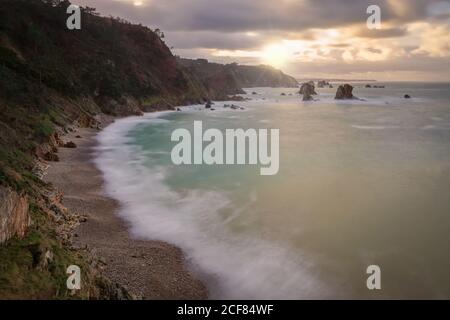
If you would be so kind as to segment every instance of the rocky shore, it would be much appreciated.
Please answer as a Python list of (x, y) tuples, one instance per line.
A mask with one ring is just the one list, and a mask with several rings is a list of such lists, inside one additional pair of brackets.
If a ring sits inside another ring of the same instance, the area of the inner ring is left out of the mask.
[[(54, 185), (62, 194), (61, 201), (62, 205), (70, 211), (81, 217), (79, 225), (73, 230), (71, 235), (73, 246), (77, 249), (87, 251), (92, 258), (96, 260), (103, 274), (111, 281), (124, 288), (128, 292), (130, 297), (146, 299), (205, 299), (208, 295), (206, 288), (189, 270), (181, 250), (169, 244), (158, 241), (147, 241), (132, 238), (129, 233), (127, 224), (116, 214), (120, 208), (120, 204), (104, 195), (102, 174), (96, 167), (92, 161), (92, 155), (96, 142), (95, 137), (98, 132), (97, 128), (76, 128), (61, 138), (64, 147), (58, 149), (58, 161), (51, 162), (43, 177), (45, 181)], [(101, 116), (101, 126), (106, 126), (115, 120), (111, 117)]]

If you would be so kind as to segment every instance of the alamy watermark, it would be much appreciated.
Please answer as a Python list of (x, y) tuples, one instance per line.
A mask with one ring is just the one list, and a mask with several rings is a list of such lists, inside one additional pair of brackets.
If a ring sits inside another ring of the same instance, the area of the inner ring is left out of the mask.
[(171, 142), (179, 142), (173, 148), (171, 154), (172, 162), (176, 165), (200, 165), (204, 164), (209, 165), (261, 165), (260, 174), (265, 176), (270, 175), (276, 175), (279, 170), (279, 129), (258, 129), (226, 129), (224, 133), (218, 129), (209, 129), (203, 132), (203, 125), (202, 121), (194, 121), (193, 135), (189, 130), (182, 128), (174, 130), (171, 136)]
[(66, 21), (66, 25), (69, 30), (81, 30), (81, 10), (79, 6), (77, 5), (73, 5), (73, 4), (69, 6), (68, 7), (66, 11), (70, 16), (68, 17)]
[(377, 29), (381, 29), (381, 8), (377, 5), (370, 5), (367, 9), (367, 14), (371, 14), (370, 15), (367, 20), (367, 28), (371, 30)]
[(72, 290), (81, 290), (81, 270), (79, 266), (75, 265), (72, 265), (67, 268), (66, 273), (69, 275), (66, 282), (67, 289)]
[(381, 290), (381, 269), (379, 266), (375, 265), (370, 265), (367, 269), (366, 273), (370, 275), (367, 280), (366, 284), (368, 289), (371, 290)]

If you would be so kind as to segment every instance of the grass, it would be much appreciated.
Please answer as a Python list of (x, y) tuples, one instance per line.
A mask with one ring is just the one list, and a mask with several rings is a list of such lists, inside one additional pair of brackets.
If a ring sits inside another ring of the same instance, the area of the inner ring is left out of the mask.
[[(53, 228), (48, 222), (49, 218), (41, 211), (37, 205), (31, 203), (30, 208), (33, 224), (25, 238), (21, 239), (15, 238), (0, 246), (0, 299), (66, 299), (70, 298), (81, 299), (89, 298), (89, 286), (83, 286), (81, 291), (75, 296), (71, 295), (66, 286), (67, 275), (66, 270), (69, 265), (78, 265), (84, 270), (89, 270), (84, 261), (83, 257), (78, 253), (65, 248), (57, 239)], [(46, 268), (42, 269), (36, 265), (38, 248), (48, 248), (53, 254), (53, 259)], [(90, 281), (90, 275), (85, 273), (83, 278)]]

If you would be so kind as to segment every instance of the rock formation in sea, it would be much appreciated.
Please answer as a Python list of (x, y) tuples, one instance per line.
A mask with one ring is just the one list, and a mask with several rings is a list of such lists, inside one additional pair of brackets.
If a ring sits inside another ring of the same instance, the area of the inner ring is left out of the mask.
[(310, 82), (306, 82), (301, 85), (299, 93), (302, 94), (304, 94), (304, 90), (311, 90), (312, 87), (312, 95), (317, 95), (317, 94), (315, 90), (315, 85), (313, 81), (308, 81)]
[(317, 83), (318, 88), (323, 88), (327, 87), (332, 88), (332, 86), (329, 81), (325, 80), (322, 80), (318, 81), (318, 85)]
[(352, 86), (348, 84), (343, 84), (345, 85), (340, 85), (337, 90), (335, 98), (336, 100), (340, 100), (357, 99), (354, 95), (353, 97), (353, 86)]
[(315, 91), (315, 87), (313, 82), (311, 80), (310, 82), (304, 83), (302, 85), (300, 89), (300, 94), (304, 95), (303, 96), (303, 101), (309, 101), (314, 100), (312, 96), (317, 94)]

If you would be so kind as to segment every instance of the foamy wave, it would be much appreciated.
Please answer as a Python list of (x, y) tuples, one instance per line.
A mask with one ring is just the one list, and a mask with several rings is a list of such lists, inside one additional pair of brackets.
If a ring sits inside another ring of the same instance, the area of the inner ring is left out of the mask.
[(357, 129), (366, 130), (376, 130), (393, 129), (397, 129), (401, 127), (396, 126), (377, 126), (359, 125), (352, 125), (350, 126)]
[[(132, 236), (141, 238), (162, 240), (176, 245), (183, 249), (189, 262), (199, 270), (209, 275), (208, 284), (212, 298), (237, 299), (294, 299), (327, 297), (333, 293), (316, 279), (313, 273), (313, 267), (298, 250), (262, 239), (256, 236), (233, 232), (228, 228), (235, 215), (239, 215), (244, 208), (236, 208), (224, 192), (199, 190), (177, 191), (172, 189), (164, 182), (171, 168), (161, 167), (151, 169), (143, 165), (144, 155), (139, 147), (133, 145), (128, 134), (137, 124), (154, 122), (157, 115), (153, 114), (140, 118), (129, 118), (120, 120), (108, 127), (98, 135), (99, 146), (97, 150), (96, 163), (104, 174), (106, 192), (122, 204), (120, 212), (121, 217), (130, 223)], [(220, 214), (223, 209), (231, 210), (233, 214), (227, 217)], [(256, 201), (258, 195), (254, 194), (249, 201)]]
[(423, 130), (450, 130), (450, 126), (443, 126), (431, 125), (427, 125), (420, 128)]

